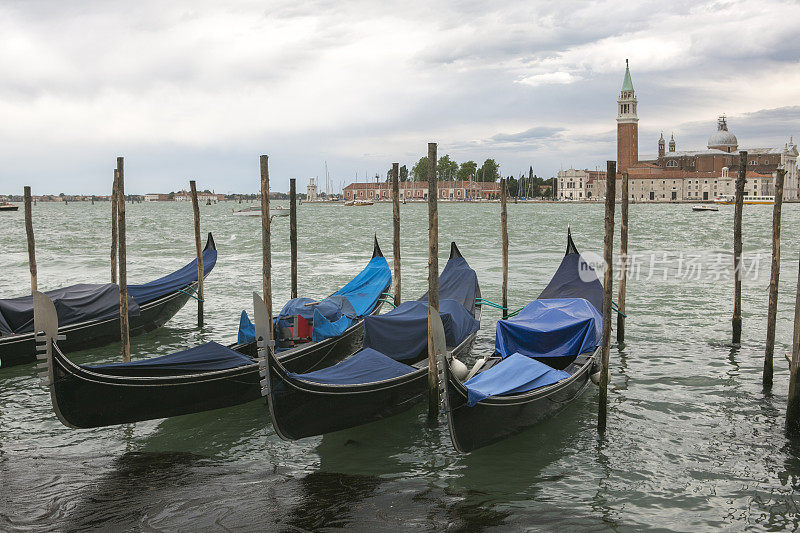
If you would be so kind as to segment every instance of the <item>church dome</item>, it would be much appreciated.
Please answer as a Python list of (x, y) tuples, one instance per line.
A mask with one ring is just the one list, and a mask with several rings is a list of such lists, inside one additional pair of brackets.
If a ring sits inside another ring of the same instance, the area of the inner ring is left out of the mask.
[(707, 145), (709, 149), (720, 149), (729, 152), (738, 148), (738, 141), (735, 135), (728, 131), (726, 120), (726, 117), (723, 116), (718, 119), (718, 130), (710, 136)]

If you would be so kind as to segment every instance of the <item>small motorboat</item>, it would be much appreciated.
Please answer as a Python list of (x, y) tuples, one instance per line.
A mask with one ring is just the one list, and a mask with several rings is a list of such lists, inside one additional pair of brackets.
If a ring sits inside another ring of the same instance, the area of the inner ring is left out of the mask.
[(352, 200), (344, 203), (344, 206), (366, 206), (373, 205), (373, 202), (366, 200), (360, 199), (356, 199), (358, 200)]
[(719, 211), (718, 207), (714, 206), (706, 205), (696, 205), (692, 207), (692, 211), (698, 212), (711, 211), (715, 212)]
[[(252, 206), (241, 210), (233, 210), (233, 215), (242, 216), (261, 217), (261, 206)], [(291, 210), (280, 206), (270, 207), (270, 217), (280, 217), (289, 216)]]
[(0, 211), (17, 211), (19, 208), (19, 206), (11, 203), (6, 202), (2, 202), (1, 204), (0, 202)]

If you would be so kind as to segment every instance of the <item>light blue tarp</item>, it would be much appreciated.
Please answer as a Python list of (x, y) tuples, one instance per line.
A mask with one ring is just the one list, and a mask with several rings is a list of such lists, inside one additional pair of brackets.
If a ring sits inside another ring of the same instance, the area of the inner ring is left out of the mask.
[(252, 359), (215, 342), (211, 342), (183, 351), (159, 357), (122, 363), (99, 365), (83, 365), (90, 370), (97, 370), (116, 375), (170, 375), (221, 370), (255, 364)]
[[(197, 260), (195, 259), (184, 267), (168, 275), (145, 284), (127, 286), (128, 294), (137, 301), (140, 305), (160, 298), (185, 287), (197, 281)], [(217, 249), (207, 249), (203, 251), (203, 257), (204, 277), (214, 268), (217, 259)]]
[[(346, 329), (341, 327), (348, 322), (352, 325), (358, 318), (372, 312), (381, 296), (391, 282), (391, 271), (384, 256), (377, 256), (372, 258), (368, 264), (360, 273), (334, 294), (312, 306), (304, 305), (315, 301), (310, 298), (297, 298), (289, 300), (278, 315), (278, 328), (290, 325), (282, 320), (297, 315), (302, 316), (312, 324), (312, 340), (316, 342), (339, 334)], [(254, 326), (244, 311), (240, 318), (238, 337), (238, 343), (252, 342), (254, 338)], [(325, 319), (318, 334), (315, 316), (318, 311)], [(350, 320), (341, 320), (345, 316)]]
[(531, 357), (554, 357), (574, 355), (593, 350), (599, 343), (602, 338), (602, 317), (596, 308), (587, 300), (580, 298), (563, 298), (559, 299), (536, 300), (528, 304), (516, 317), (497, 321), (495, 352), (505, 357), (511, 354), (518, 353)]
[[(406, 301), (385, 315), (369, 316), (365, 317), (364, 346), (374, 349), (396, 360), (415, 359), (427, 345), (427, 326), (428, 306), (427, 302), (415, 301)], [(469, 335), (479, 329), (479, 322), (457, 301), (445, 299), (439, 302), (439, 311), (442, 321), (448, 346), (457, 346)]]
[(394, 360), (370, 348), (365, 348), (349, 358), (333, 366), (304, 374), (287, 373), (294, 378), (324, 384), (350, 385), (375, 382), (390, 379), (413, 372), (414, 368)]
[(480, 373), (464, 383), (468, 391), (468, 406), (473, 406), (487, 397), (525, 392), (555, 383), (570, 376), (568, 372), (552, 368), (534, 359), (518, 353), (514, 353), (487, 370)]
[(357, 322), (357, 318), (343, 314), (336, 319), (332, 320), (329, 319), (316, 309), (313, 316), (312, 342), (318, 342), (328, 338), (337, 337), (342, 334), (352, 325)]

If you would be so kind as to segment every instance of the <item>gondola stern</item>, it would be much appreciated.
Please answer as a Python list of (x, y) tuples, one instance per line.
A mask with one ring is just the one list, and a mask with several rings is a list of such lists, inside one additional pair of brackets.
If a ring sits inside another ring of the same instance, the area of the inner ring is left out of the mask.
[(374, 242), (373, 253), (372, 258), (379, 257), (384, 257), (377, 238), (377, 234), (374, 234)]
[(207, 237), (207, 241), (205, 247), (204, 246), (204, 251), (209, 250), (217, 250), (216, 246), (215, 241), (213, 237), (212, 232), (209, 232)]
[(463, 257), (458, 247), (455, 242), (456, 241), (452, 241), (451, 244), (450, 255), (449, 257), (450, 259), (458, 257)]
[(571, 233), (571, 229), (568, 225), (567, 244), (566, 251), (565, 255), (576, 254), (580, 254), (572, 238)]

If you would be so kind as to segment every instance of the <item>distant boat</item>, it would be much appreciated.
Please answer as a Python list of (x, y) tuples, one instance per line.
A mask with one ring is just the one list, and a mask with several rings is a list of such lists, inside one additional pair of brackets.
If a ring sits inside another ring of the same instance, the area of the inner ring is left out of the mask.
[(0, 203), (0, 211), (16, 211), (20, 208), (18, 207), (20, 206), (6, 202), (2, 202), (4, 203)]
[[(242, 216), (246, 216), (261, 217), (261, 206), (252, 206), (241, 210), (233, 210), (233, 215)], [(290, 210), (281, 206), (275, 207), (270, 207), (270, 217), (277, 217), (289, 216)]]
[(366, 200), (359, 199), (357, 200), (352, 200), (344, 203), (344, 206), (366, 206), (373, 205), (373, 202)]
[[(743, 198), (743, 204), (756, 205), (770, 205), (774, 204), (774, 196), (753, 196), (745, 195)], [(714, 203), (721, 204), (735, 204), (735, 196), (731, 195), (723, 195), (714, 199)]]
[(711, 211), (716, 212), (720, 210), (716, 207), (707, 205), (697, 205), (692, 207), (692, 210), (698, 212)]

